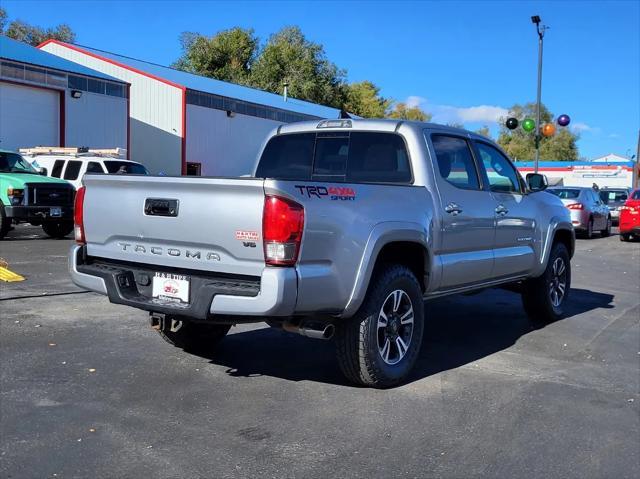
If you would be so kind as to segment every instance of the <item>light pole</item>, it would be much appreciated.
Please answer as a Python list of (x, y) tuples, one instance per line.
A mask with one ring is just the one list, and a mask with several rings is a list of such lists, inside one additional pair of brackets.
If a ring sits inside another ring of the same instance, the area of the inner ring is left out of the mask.
[(536, 114), (536, 122), (535, 145), (536, 150), (535, 159), (535, 172), (538, 173), (539, 155), (539, 147), (541, 136), (540, 128), (541, 118), (541, 96), (542, 74), (543, 43), (544, 32), (549, 28), (545, 25), (540, 25), (541, 20), (539, 16), (537, 15), (531, 17), (531, 21), (535, 24), (539, 40), (538, 44), (539, 48), (538, 55), (538, 68), (537, 91)]

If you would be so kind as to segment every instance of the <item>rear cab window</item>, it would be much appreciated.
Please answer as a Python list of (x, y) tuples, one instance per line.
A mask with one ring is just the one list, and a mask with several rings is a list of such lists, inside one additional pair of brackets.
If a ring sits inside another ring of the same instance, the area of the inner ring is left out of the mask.
[(402, 137), (396, 133), (368, 132), (319, 132), (278, 135), (272, 138), (265, 147), (256, 171), (256, 177), (285, 180), (345, 182), (350, 183), (373, 183), (412, 184), (412, 174), (406, 146)]

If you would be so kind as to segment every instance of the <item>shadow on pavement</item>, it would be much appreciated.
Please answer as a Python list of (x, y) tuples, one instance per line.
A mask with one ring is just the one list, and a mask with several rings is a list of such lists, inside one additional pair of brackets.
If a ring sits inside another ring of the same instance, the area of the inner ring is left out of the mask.
[[(426, 303), (426, 325), (421, 353), (408, 382), (462, 366), (512, 346), (521, 337), (545, 325), (530, 322), (523, 310), (519, 295), (498, 289), (493, 289), (471, 296), (454, 296)], [(241, 377), (270, 376), (293, 381), (312, 381), (351, 386), (343, 377), (338, 367), (333, 342), (310, 339), (269, 328), (230, 334), (210, 355), (199, 354), (215, 364), (226, 366), (228, 375)], [(612, 308), (613, 295), (581, 289), (572, 289), (565, 319), (598, 308)]]

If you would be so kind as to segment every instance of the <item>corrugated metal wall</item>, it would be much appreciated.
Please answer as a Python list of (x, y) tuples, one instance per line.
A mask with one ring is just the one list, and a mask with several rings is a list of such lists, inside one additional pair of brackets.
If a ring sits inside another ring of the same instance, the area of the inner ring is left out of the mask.
[(151, 172), (156, 174), (161, 172), (170, 175), (180, 175), (182, 156), (182, 119), (183, 91), (178, 88), (83, 53), (55, 43), (49, 43), (42, 48), (43, 50), (109, 75), (131, 84), (130, 115), (130, 159), (143, 163)]
[(74, 99), (67, 93), (65, 105), (66, 121), (66, 146), (87, 146), (93, 148), (111, 148), (118, 147), (127, 148), (127, 100), (123, 98), (85, 92), (80, 99)]
[(187, 109), (187, 162), (202, 163), (202, 176), (239, 176), (252, 173), (258, 153), (268, 133), (282, 123), (271, 120), (238, 114), (232, 117), (228, 117), (225, 111), (188, 104)]

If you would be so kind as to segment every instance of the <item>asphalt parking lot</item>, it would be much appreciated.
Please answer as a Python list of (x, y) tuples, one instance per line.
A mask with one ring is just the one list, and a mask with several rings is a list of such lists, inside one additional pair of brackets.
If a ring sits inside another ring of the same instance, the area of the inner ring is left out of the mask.
[(27, 280), (19, 283), (0, 283), (0, 476), (4, 478), (62, 478), (385, 477), (491, 477), (640, 478), (640, 243), (621, 243), (616, 236), (578, 241), (573, 264), (573, 285), (568, 317), (545, 327), (534, 327), (525, 317), (517, 294), (492, 289), (473, 296), (458, 296), (429, 303), (423, 351), (409, 384), (383, 391), (353, 387), (342, 380), (331, 344), (269, 329), (260, 325), (235, 327), (217, 351), (206, 357), (194, 356), (169, 346), (148, 326), (145, 312), (109, 304), (106, 298), (77, 289), (66, 274), (66, 252), (72, 241), (44, 239), (39, 228), (18, 226), (0, 245), (0, 255)]

